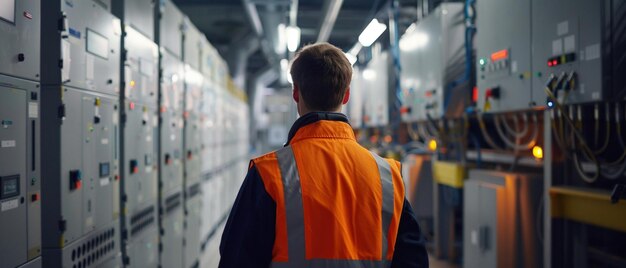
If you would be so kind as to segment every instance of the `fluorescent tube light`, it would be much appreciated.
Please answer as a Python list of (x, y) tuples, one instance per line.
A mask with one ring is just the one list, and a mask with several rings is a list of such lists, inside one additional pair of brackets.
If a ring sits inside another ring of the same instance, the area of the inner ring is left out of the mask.
[(372, 45), (378, 38), (387, 28), (388, 27), (384, 24), (380, 23), (377, 19), (373, 19), (358, 37), (358, 41), (365, 47), (368, 47)]

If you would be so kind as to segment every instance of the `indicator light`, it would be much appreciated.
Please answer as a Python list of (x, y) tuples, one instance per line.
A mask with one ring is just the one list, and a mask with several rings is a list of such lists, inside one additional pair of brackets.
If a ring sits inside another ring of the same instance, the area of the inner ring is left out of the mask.
[(477, 87), (475, 86), (472, 90), (472, 101), (475, 103), (477, 103), (479, 95), (479, 92)]
[(134, 102), (130, 102), (129, 104), (129, 108), (130, 110), (134, 110), (135, 106), (135, 103)]
[(495, 62), (496, 61), (508, 58), (508, 50), (504, 49), (506, 50), (503, 50), (497, 51), (491, 54), (491, 60)]
[(480, 59), (479, 62), (480, 65), (485, 65), (485, 63), (486, 63), (484, 59)]
[(135, 87), (136, 82), (133, 80), (131, 80), (129, 84), (131, 88)]
[(548, 102), (547, 100), (547, 105), (549, 108), (553, 108), (554, 107), (554, 103), (553, 102), (549, 100)]
[(435, 139), (431, 139), (428, 143), (428, 148), (432, 151), (436, 151), (437, 149), (437, 141)]
[(384, 140), (386, 143), (390, 143), (392, 142), (392, 138), (391, 135), (386, 135), (384, 138)]
[(534, 146), (532, 150), (532, 152), (533, 156), (537, 159), (542, 159), (543, 157), (543, 151), (542, 147), (538, 146)]

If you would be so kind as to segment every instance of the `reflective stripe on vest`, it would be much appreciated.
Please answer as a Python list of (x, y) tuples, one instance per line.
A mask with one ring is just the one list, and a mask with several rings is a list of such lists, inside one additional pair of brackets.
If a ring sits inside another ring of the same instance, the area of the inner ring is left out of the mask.
[(305, 239), (304, 228), (304, 212), (302, 201), (302, 194), (299, 175), (294, 154), (290, 145), (281, 149), (276, 152), (277, 159), (280, 170), (283, 187), (286, 215), (288, 262), (273, 262), (271, 267), (343, 267), (347, 268), (358, 267), (368, 268), (371, 267), (387, 267), (391, 264), (386, 258), (388, 250), (388, 234), (390, 225), (394, 212), (394, 189), (391, 168), (388, 162), (376, 154), (372, 153), (378, 167), (382, 191), (382, 209), (381, 213), (382, 217), (382, 251), (380, 260), (356, 260), (326, 259), (306, 259)]

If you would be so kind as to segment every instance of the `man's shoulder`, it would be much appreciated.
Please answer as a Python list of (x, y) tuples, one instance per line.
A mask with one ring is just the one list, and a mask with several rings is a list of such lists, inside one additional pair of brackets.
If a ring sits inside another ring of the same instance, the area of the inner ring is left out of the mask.
[(277, 159), (276, 155), (276, 151), (272, 151), (270, 152), (257, 157), (251, 159), (251, 162), (255, 165), (263, 164), (269, 162), (276, 161)]

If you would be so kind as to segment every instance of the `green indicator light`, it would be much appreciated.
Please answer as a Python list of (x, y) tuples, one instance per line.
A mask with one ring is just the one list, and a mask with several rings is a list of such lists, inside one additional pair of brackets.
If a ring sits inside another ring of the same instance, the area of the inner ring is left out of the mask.
[(484, 59), (480, 59), (479, 62), (480, 65), (484, 65), (485, 64), (485, 60)]

